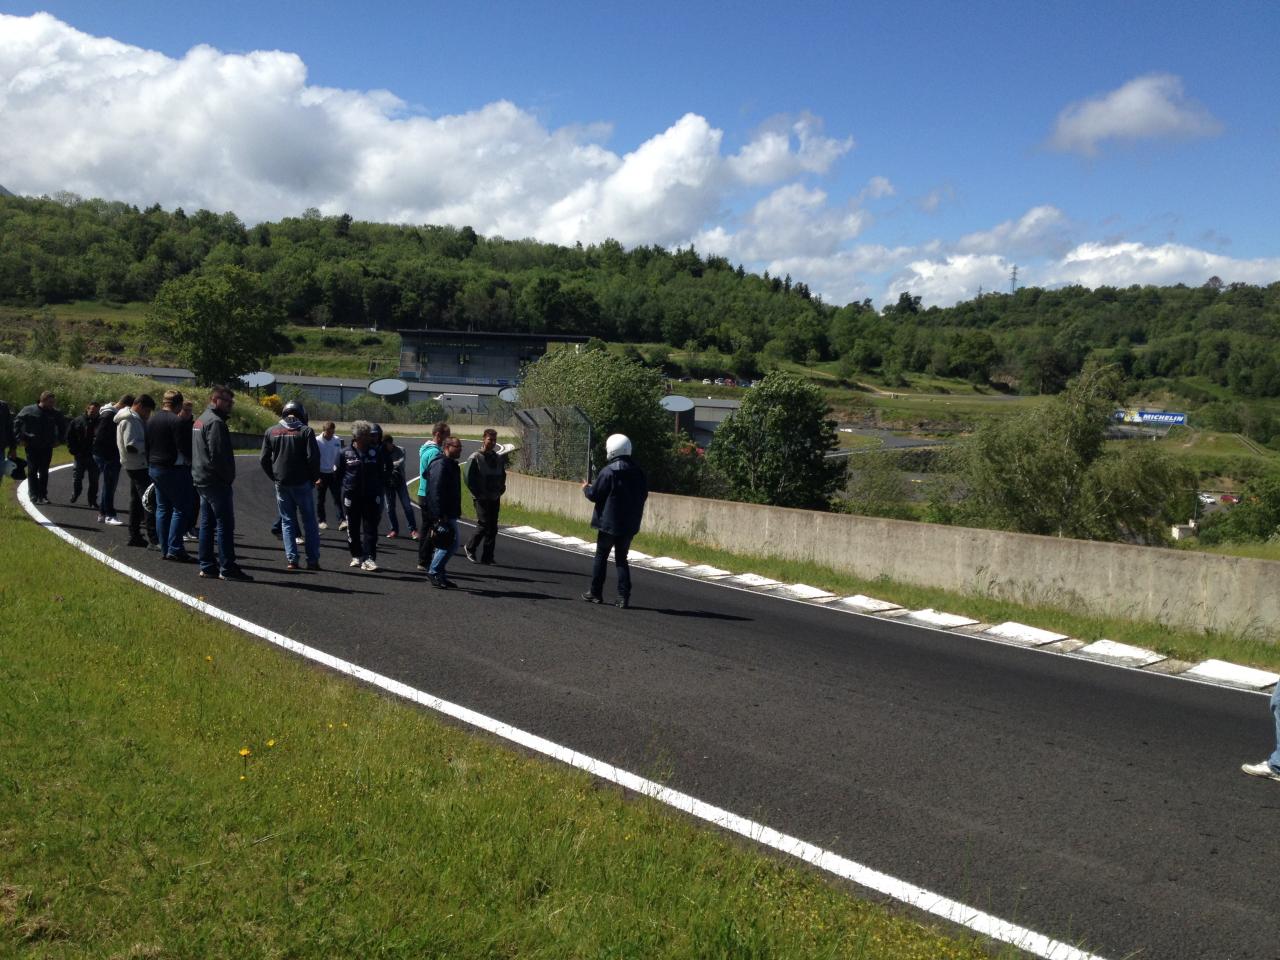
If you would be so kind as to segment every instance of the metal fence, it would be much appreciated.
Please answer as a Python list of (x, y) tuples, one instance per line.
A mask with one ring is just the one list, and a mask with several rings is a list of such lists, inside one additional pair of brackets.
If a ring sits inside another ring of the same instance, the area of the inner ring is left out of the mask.
[(590, 460), (593, 437), (591, 422), (583, 411), (576, 406), (526, 408), (513, 411), (513, 421), (520, 438), (519, 458), (521, 471), (538, 476), (567, 480), (580, 480), (588, 477), (592, 469)]

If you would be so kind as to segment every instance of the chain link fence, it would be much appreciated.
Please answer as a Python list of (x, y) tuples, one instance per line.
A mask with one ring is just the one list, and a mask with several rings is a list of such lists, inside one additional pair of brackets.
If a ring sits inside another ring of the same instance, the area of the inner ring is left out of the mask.
[(514, 410), (512, 421), (519, 436), (519, 459), (521, 472), (555, 479), (579, 480), (589, 477), (592, 471), (590, 459), (593, 436), (591, 422), (581, 408), (573, 406), (527, 408)]

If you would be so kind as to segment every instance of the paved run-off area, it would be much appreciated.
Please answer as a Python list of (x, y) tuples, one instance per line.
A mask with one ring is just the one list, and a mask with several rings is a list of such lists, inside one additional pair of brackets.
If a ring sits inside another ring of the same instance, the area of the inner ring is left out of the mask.
[(757, 592), (761, 584), (724, 585), (637, 569), (633, 611), (577, 602), (591, 562), (580, 552), (503, 538), (497, 568), (476, 567), (454, 558), (459, 591), (431, 591), (416, 572), (413, 541), (383, 542), (378, 574), (348, 572), (341, 533), (327, 531), (323, 574), (286, 574), (279, 545), (270, 541), (271, 486), (247, 467), (237, 491), (244, 562), (259, 579), (253, 584), (207, 583), (147, 552), (125, 549), (123, 531), (96, 526), (88, 509), (65, 506), (69, 471), (55, 473), (48, 515), (78, 537), (161, 579), (302, 642), (630, 770), (908, 881), (1060, 939), (1082, 942), (1104, 956), (1272, 956), (1280, 931), (1274, 907), (1278, 867), (1274, 823), (1280, 788), (1239, 775), (1238, 762), (1264, 755), (1270, 728), (1264, 697), (966, 638), (907, 622), (865, 617)]

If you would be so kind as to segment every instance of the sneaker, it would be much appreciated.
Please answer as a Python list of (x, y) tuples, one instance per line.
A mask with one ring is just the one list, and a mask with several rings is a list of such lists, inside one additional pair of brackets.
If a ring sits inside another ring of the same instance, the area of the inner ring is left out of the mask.
[(478, 563), (478, 559), (469, 544), (463, 546), (463, 550), (464, 554), (467, 560), (473, 563)]
[(419, 563), (415, 566), (417, 570), (423, 572), (429, 572), (429, 568), (427, 564)]
[(220, 575), (222, 580), (227, 580), (245, 582), (251, 582), (255, 579), (237, 566), (228, 568), (223, 570)]
[(189, 532), (183, 535), (183, 540), (187, 542), (193, 542), (198, 541), (198, 535), (194, 533)]
[(432, 586), (441, 589), (446, 589), (446, 581), (433, 574), (428, 571), (428, 579)]
[(328, 530), (328, 525), (326, 521), (319, 521), (318, 528), (322, 530)]
[(198, 572), (198, 577), (204, 579), (219, 579), (220, 575), (216, 569), (200, 569)]
[(348, 521), (344, 520), (340, 522), (338, 529), (341, 531), (348, 529)]
[(171, 562), (186, 564), (195, 563), (196, 559), (191, 554), (185, 552), (172, 553), (162, 558)]
[(1244, 773), (1251, 776), (1280, 781), (1280, 774), (1273, 769), (1268, 760), (1263, 761), (1255, 764), (1243, 764), (1241, 768)]
[(416, 529), (411, 531), (410, 535), (412, 539), (416, 541), (420, 539), (419, 533)]
[(96, 515), (95, 520), (96, 523), (103, 523), (105, 519), (104, 515), (100, 513)]
[(362, 564), (362, 560), (359, 558), (353, 557), (350, 562), (349, 565), (350, 568), (359, 568)]
[(367, 559), (360, 564), (360, 568), (365, 571), (373, 572), (378, 570), (379, 568), (375, 561), (371, 559)]
[(393, 530), (387, 533), (385, 537), (387, 539), (396, 539), (398, 536), (398, 532)]
[(318, 561), (307, 561), (306, 566), (307, 571), (320, 571), (322, 568)]
[(120, 526), (124, 525), (124, 522), (114, 516), (106, 516), (102, 522), (106, 525), (113, 526)]
[(619, 597), (615, 602), (615, 607), (622, 609), (629, 609), (629, 597)]
[(287, 571), (298, 571), (300, 568), (299, 563), (295, 560), (287, 561), (286, 568)]
[(602, 598), (588, 591), (581, 595), (580, 599), (589, 603), (598, 604), (602, 604)]

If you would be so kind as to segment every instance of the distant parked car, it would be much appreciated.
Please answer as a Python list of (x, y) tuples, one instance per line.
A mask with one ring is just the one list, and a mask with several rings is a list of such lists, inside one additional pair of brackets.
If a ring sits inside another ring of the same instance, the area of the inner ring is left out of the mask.
[(1232, 494), (1223, 494), (1220, 499), (1220, 503), (1228, 505), (1234, 505), (1239, 503), (1241, 499), (1237, 496)]
[(1217, 502), (1217, 497), (1211, 493), (1203, 492), (1198, 495), (1201, 504), (1208, 506)]
[(702, 380), (702, 384), (707, 385), (711, 385), (712, 381), (709, 378), (705, 378)]

